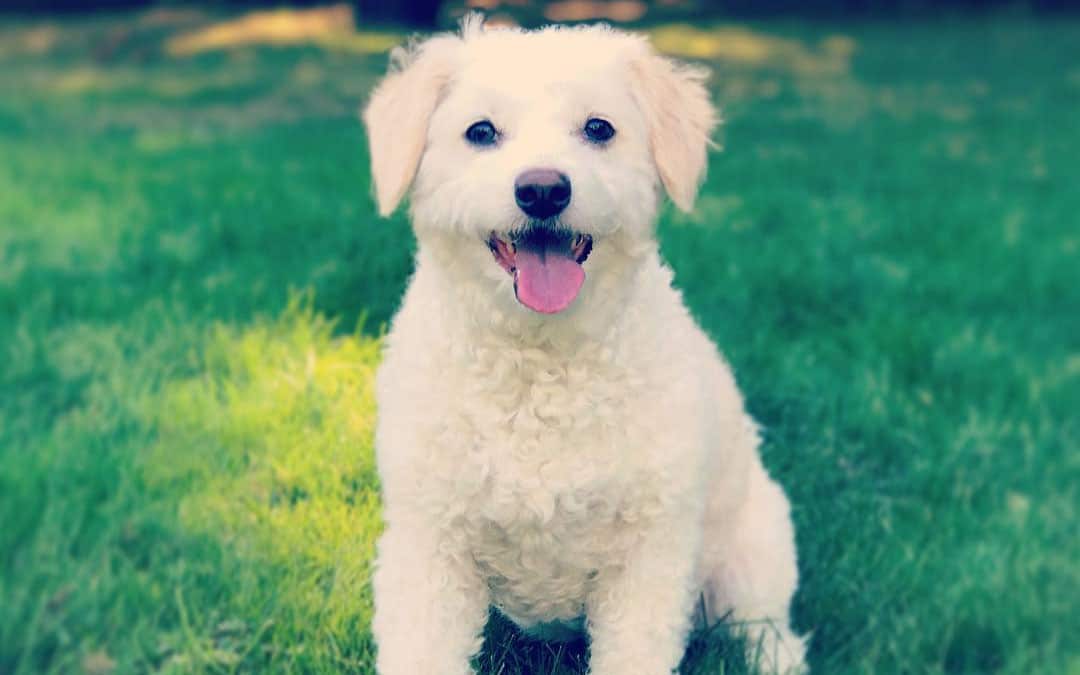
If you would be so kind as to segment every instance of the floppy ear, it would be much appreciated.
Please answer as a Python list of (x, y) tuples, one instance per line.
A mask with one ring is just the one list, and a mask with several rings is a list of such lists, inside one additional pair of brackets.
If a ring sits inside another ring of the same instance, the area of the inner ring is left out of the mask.
[(443, 34), (408, 49), (399, 47), (392, 51), (390, 71), (374, 91), (362, 115), (367, 131), (376, 199), (380, 215), (388, 216), (401, 201), (413, 180), (426, 144), (429, 121), (451, 77), (454, 55), (463, 42), (456, 36)]
[(684, 211), (692, 210), (697, 191), (704, 176), (707, 160), (707, 149), (711, 144), (710, 135), (718, 120), (717, 114), (711, 102), (705, 83), (709, 75), (706, 69), (680, 64), (658, 55), (649, 48), (630, 63), (633, 92), (647, 123), (650, 148), (657, 171), (668, 194), (677, 207)]

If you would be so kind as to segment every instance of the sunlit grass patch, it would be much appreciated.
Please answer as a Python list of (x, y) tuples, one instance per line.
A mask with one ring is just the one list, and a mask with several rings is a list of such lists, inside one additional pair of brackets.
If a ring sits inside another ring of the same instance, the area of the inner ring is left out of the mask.
[(308, 9), (281, 9), (252, 12), (172, 37), (165, 43), (165, 51), (172, 56), (188, 56), (208, 51), (226, 49), (250, 45), (273, 45), (277, 46), (315, 44), (331, 49), (363, 53), (379, 53), (387, 51), (400, 41), (400, 36), (382, 32), (356, 32), (352, 8), (347, 3)]
[(750, 66), (769, 66), (803, 75), (831, 75), (848, 73), (850, 66), (850, 60), (856, 48), (856, 42), (849, 37), (835, 35), (822, 40), (816, 48), (809, 47), (802, 41), (753, 30), (745, 26), (723, 25), (703, 29), (683, 24), (670, 24), (654, 29), (650, 35), (653, 42), (660, 50), (678, 57), (715, 60)]
[[(312, 311), (306, 301), (294, 300), (280, 319), (260, 321), (245, 330), (224, 326), (215, 328), (201, 356), (199, 374), (169, 385), (148, 412), (160, 434), (157, 442), (141, 461), (141, 473), (153, 489), (184, 495), (179, 502), (180, 522), (192, 533), (220, 541), (224, 549), (239, 560), (237, 583), (216, 621), (194, 615), (177, 590), (181, 624), (169, 662), (176, 667), (275, 664), (317, 669), (354, 668), (370, 665), (371, 648), (367, 630), (372, 606), (367, 585), (374, 544), (381, 526), (372, 443), (375, 404), (371, 384), (380, 346), (376, 339), (362, 336), (331, 337), (332, 324)], [(243, 632), (246, 639), (221, 643), (235, 615), (233, 634)]]

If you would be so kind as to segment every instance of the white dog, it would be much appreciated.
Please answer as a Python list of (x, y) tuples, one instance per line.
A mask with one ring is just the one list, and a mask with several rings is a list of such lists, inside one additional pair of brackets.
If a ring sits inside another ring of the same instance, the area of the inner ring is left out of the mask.
[(789, 602), (798, 582), (794, 538), (786, 496), (760, 464), (755, 424), (748, 417), (729, 368), (689, 315), (658, 252), (652, 226), (663, 188), (679, 208), (692, 208), (716, 117), (699, 71), (662, 58), (642, 38), (603, 27), (549, 28), (533, 32), (486, 28), (470, 17), (459, 34), (440, 35), (394, 54), (392, 71), (377, 87), (365, 112), (379, 211), (389, 215), (411, 188), (411, 212), (418, 243), (415, 273), (387, 339), (377, 382), (379, 417), (376, 442), (387, 526), (378, 544), (373, 628), (382, 675), (457, 675), (469, 673), (491, 605), (531, 634), (552, 638), (583, 629), (591, 641), (591, 673), (598, 675), (665, 675), (678, 666), (700, 597), (711, 620), (729, 613), (745, 628), (765, 670), (801, 671), (805, 644), (788, 627)]

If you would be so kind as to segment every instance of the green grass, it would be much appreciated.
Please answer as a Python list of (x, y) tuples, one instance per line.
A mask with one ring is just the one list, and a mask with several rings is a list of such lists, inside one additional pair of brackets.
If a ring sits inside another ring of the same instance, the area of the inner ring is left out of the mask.
[[(378, 338), (408, 278), (412, 241), (405, 220), (374, 218), (363, 135), (354, 114), (385, 58), (316, 48), (242, 49), (177, 59), (139, 48), (90, 59), (120, 19), (56, 25), (58, 41), (37, 53), (28, 27), (6, 27), (0, 35), (0, 503), (0, 673), (265, 672), (371, 672), (369, 565), (380, 522), (371, 448)], [(994, 17), (937, 23), (772, 25), (722, 32), (668, 29), (663, 43), (714, 59), (716, 97), (726, 110), (725, 153), (716, 155), (696, 214), (663, 216), (659, 237), (692, 309), (729, 356), (766, 437), (765, 458), (794, 501), (803, 581), (794, 609), (798, 628), (814, 631), (810, 659), (817, 673), (1080, 673), (1080, 545), (1076, 536), (1080, 483), (1080, 188), (1080, 60), (1080, 23)], [(495, 620), (479, 663), (485, 673), (578, 673), (586, 647), (535, 644)], [(745, 673), (738, 646), (722, 627), (695, 636), (685, 673)]]

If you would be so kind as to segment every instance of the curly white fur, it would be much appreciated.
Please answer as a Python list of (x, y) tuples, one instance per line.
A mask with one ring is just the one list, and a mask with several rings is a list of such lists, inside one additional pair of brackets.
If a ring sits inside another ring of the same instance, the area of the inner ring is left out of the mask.
[[(642, 38), (601, 27), (534, 31), (490, 30), (469, 19), (460, 34), (437, 36), (401, 52), (365, 112), (380, 212), (390, 213), (409, 190), (418, 247), (416, 271), (390, 332), (378, 378), (379, 422), (376, 441), (386, 521), (374, 581), (378, 669), (384, 675), (456, 675), (468, 673), (491, 604), (528, 631), (550, 638), (583, 627), (591, 639), (591, 672), (597, 675), (658, 675), (673, 671), (682, 656), (696, 601), (704, 593), (710, 620), (730, 612), (744, 622), (767, 670), (791, 673), (802, 668), (804, 644), (788, 627), (789, 602), (797, 584), (794, 538), (786, 497), (761, 466), (755, 425), (745, 412), (730, 369), (691, 318), (659, 257), (652, 229), (662, 187), (683, 209), (690, 209), (704, 168), (709, 135), (716, 120), (699, 72), (658, 56)], [(537, 315), (516, 302), (511, 277), (493, 261), (484, 238), (525, 224), (513, 196), (513, 178), (529, 167), (555, 167), (571, 178), (574, 197), (560, 221), (595, 238), (581, 293), (569, 308), (555, 315)], [(464, 130), (479, 119), (491, 119), (502, 133), (498, 147), (477, 149), (463, 139)], [(604, 148), (584, 141), (579, 133), (586, 119), (599, 114), (614, 124), (618, 135)]]

